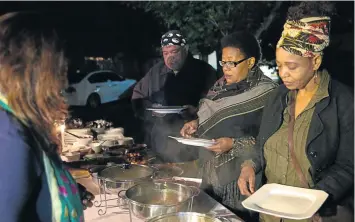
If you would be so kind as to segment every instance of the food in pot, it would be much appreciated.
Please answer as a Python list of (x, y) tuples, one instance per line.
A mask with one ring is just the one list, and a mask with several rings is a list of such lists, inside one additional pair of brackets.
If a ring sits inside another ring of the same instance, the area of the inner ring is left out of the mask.
[(143, 196), (137, 196), (134, 198), (135, 200), (136, 201), (143, 204), (160, 205), (173, 205), (177, 204), (182, 201), (179, 197), (179, 193), (175, 191), (167, 189), (165, 190), (160, 191), (149, 193), (151, 194), (146, 194)]
[(70, 174), (72, 175), (74, 179), (76, 179), (88, 177), (90, 176), (90, 173), (86, 170), (73, 169), (69, 169)]

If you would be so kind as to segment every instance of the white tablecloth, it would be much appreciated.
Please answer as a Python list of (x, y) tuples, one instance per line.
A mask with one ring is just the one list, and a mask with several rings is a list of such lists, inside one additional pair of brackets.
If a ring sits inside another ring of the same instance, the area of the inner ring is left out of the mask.
[[(107, 210), (106, 214), (100, 216), (98, 213), (99, 208), (98, 208), (94, 206), (84, 211), (84, 217), (86, 222), (130, 222), (130, 219), (129, 210), (124, 210), (117, 207), (108, 209)], [(231, 222), (244, 222), (241, 220), (235, 215), (227, 209), (222, 205), (216, 202), (215, 206), (210, 210), (210, 213), (214, 213), (217, 216), (226, 217)], [(132, 215), (132, 222), (144, 222), (144, 220), (138, 218)], [(117, 197), (117, 195), (107, 195), (108, 200), (109, 199), (113, 199)], [(117, 205), (117, 201), (108, 201), (108, 204)], [(100, 195), (96, 195), (94, 200), (100, 200)], [(103, 209), (105, 208), (100, 208)]]

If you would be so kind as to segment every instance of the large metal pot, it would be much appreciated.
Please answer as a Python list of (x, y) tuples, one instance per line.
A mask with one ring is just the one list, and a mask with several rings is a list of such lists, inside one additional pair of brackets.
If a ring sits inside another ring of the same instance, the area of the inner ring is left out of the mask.
[(211, 215), (198, 213), (192, 212), (179, 212), (175, 213), (172, 213), (159, 216), (150, 219), (148, 222), (215, 222), (230, 221), (224, 218), (217, 218)]
[(157, 164), (153, 165), (149, 165), (157, 170), (154, 176), (154, 179), (172, 179), (172, 178), (177, 176), (181, 176), (184, 172), (180, 167), (168, 164)]
[(130, 188), (126, 191), (125, 195), (128, 201), (130, 213), (141, 219), (147, 219), (158, 216), (170, 213), (186, 211), (190, 211), (194, 195), (193, 190), (188, 186), (176, 183), (164, 182), (147, 182), (138, 184)]
[[(155, 169), (151, 167), (143, 165), (133, 164), (125, 165), (127, 164), (117, 164), (119, 165), (114, 165), (106, 168), (98, 172), (97, 175), (98, 182), (104, 190), (104, 194), (110, 193), (111, 194), (119, 194), (121, 190), (126, 190), (138, 183), (152, 180), (155, 172)], [(121, 208), (128, 208), (128, 202), (124, 199), (127, 199), (123, 196), (118, 195), (119, 199), (118, 198), (118, 203)]]
[(119, 165), (114, 165), (106, 168), (98, 172), (97, 176), (99, 180), (103, 181), (105, 188), (117, 193), (122, 190), (126, 190), (136, 184), (145, 181), (152, 180), (155, 172), (155, 169), (151, 167), (143, 165), (133, 164), (125, 165), (127, 164), (117, 164)]

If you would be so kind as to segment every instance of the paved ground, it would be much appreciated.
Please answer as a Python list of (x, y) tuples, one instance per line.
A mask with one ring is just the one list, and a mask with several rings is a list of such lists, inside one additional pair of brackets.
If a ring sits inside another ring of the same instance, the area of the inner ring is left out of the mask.
[(86, 121), (90, 121), (99, 119), (103, 119), (108, 121), (113, 122), (115, 127), (123, 127), (125, 130), (125, 136), (132, 137), (138, 142), (142, 142), (142, 134), (140, 130), (140, 121), (135, 118), (130, 101), (130, 99), (126, 99), (102, 105), (98, 108), (94, 110), (86, 107), (70, 107), (70, 115), (75, 118), (80, 118)]

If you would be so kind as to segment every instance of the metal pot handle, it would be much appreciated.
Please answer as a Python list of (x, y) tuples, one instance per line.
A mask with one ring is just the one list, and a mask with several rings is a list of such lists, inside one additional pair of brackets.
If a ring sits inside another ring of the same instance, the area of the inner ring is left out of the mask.
[(222, 216), (215, 215), (217, 214), (213, 212), (209, 212), (211, 213), (207, 213), (206, 215), (210, 216), (210, 217), (218, 219), (222, 222), (231, 222), (231, 220), (226, 217)]
[(192, 191), (192, 196), (195, 197), (199, 195), (200, 191), (200, 189), (199, 189), (194, 186), (188, 186)]
[(154, 171), (151, 177), (151, 179), (156, 179), (157, 175), (159, 171), (159, 168), (158, 168), (154, 166), (149, 166), (154, 169)]
[(122, 192), (126, 192), (128, 190), (120, 190), (117, 195), (118, 195), (119, 198), (126, 199), (126, 196), (125, 195), (121, 195)]
[(217, 216), (214, 218), (221, 220), (223, 222), (230, 222), (232, 221), (227, 218), (222, 216)]

